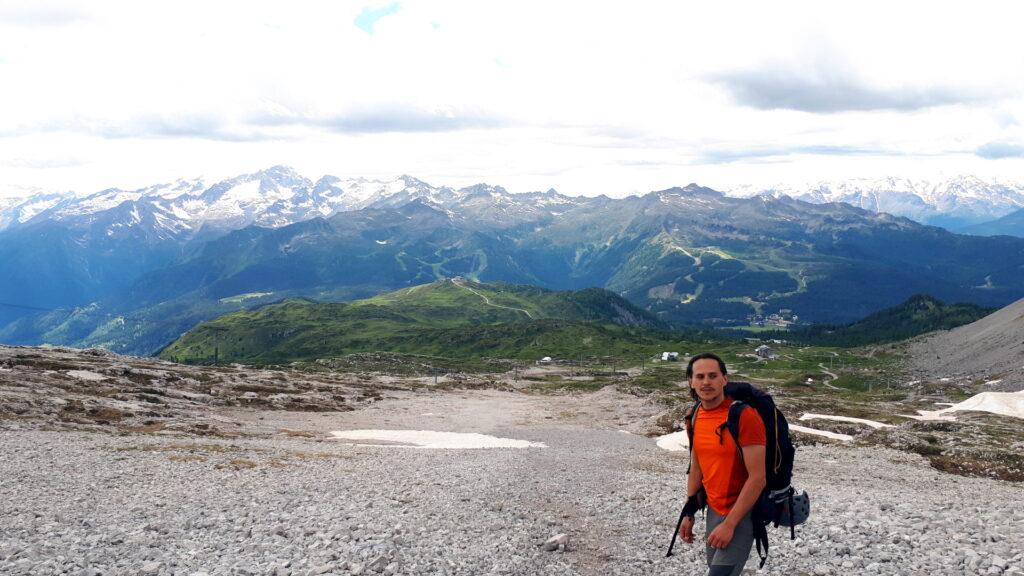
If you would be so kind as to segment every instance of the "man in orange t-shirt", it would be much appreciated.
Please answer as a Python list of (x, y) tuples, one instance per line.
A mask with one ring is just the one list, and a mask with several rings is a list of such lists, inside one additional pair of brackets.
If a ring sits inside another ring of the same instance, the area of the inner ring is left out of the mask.
[[(692, 357), (686, 372), (692, 395), (699, 400), (693, 431), (692, 459), (688, 482), (688, 497), (695, 497), (702, 487), (707, 499), (706, 553), (710, 576), (739, 576), (749, 556), (754, 538), (750, 512), (765, 485), (765, 455), (766, 435), (765, 426), (756, 410), (749, 407), (742, 410), (739, 422), (739, 448), (729, 432), (724, 426), (732, 400), (724, 392), (727, 381), (727, 370), (724, 362), (717, 355), (706, 353)], [(679, 535), (687, 543), (693, 543), (694, 516), (685, 516), (680, 526)]]

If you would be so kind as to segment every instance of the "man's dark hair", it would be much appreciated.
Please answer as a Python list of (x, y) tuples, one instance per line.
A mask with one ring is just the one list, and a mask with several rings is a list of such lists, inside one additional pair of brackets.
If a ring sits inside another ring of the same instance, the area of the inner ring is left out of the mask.
[(713, 353), (702, 353), (694, 356), (690, 359), (686, 369), (686, 376), (687, 380), (691, 379), (693, 375), (693, 367), (696, 361), (704, 359), (711, 359), (717, 361), (720, 371), (723, 375), (728, 374), (726, 366), (724, 362), (720, 357)]

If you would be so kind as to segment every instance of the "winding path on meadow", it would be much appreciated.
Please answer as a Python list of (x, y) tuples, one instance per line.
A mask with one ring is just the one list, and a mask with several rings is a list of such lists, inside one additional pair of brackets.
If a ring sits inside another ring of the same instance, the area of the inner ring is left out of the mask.
[(830, 371), (825, 367), (824, 363), (819, 363), (818, 366), (825, 374), (831, 378), (823, 381), (824, 386), (832, 389), (839, 390), (843, 390), (843, 388), (838, 387), (831, 384), (832, 381), (838, 379), (838, 375)]
[(462, 283), (461, 279), (453, 279), (454, 284), (469, 291), (483, 299), (484, 303), (489, 306), (517, 311), (524, 313), (531, 320), (535, 319), (529, 311), (524, 309), (495, 304), (490, 301), (487, 296), (478, 292), (477, 291)]

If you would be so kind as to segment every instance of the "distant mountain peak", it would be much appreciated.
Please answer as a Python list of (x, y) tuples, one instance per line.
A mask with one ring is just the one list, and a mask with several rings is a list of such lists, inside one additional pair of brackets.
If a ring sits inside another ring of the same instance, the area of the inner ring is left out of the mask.
[(419, 179), (409, 175), (403, 174), (397, 179), (408, 187), (419, 188), (432, 188), (429, 184)]
[(480, 183), (460, 189), (460, 192), (464, 192), (468, 194), (477, 195), (492, 195), (496, 194), (501, 195), (508, 195), (508, 191), (500, 186), (491, 185), (484, 183)]
[(725, 196), (724, 194), (713, 189), (699, 185), (695, 183), (691, 183), (684, 187), (675, 187), (649, 193), (658, 196), (698, 196), (707, 195), (717, 197)]
[(967, 174), (937, 181), (915, 180), (903, 177), (857, 178), (838, 181), (821, 181), (810, 184), (757, 186), (738, 186), (728, 190), (728, 195), (738, 197), (766, 196), (779, 197), (783, 196), (818, 204), (841, 202), (875, 212), (883, 212), (912, 219), (921, 223), (941, 226), (957, 232), (974, 224), (994, 220), (1024, 207), (1024, 183), (1004, 183)]
[(269, 168), (254, 173), (253, 176), (269, 176), (285, 178), (294, 178), (305, 179), (293, 168), (286, 165), (276, 165)]

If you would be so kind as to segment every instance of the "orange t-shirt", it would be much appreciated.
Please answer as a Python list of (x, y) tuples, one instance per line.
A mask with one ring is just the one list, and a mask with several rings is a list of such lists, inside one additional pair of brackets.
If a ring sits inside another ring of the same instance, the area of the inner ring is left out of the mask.
[[(706, 492), (708, 505), (719, 515), (727, 515), (735, 503), (748, 476), (746, 469), (738, 453), (737, 447), (729, 431), (723, 427), (720, 441), (716, 431), (727, 420), (729, 408), (733, 401), (727, 397), (720, 405), (709, 411), (702, 407), (698, 409), (694, 432), (693, 446), (703, 477), (703, 486)], [(766, 427), (757, 411), (748, 406), (740, 413), (739, 432), (739, 446), (766, 445)]]

